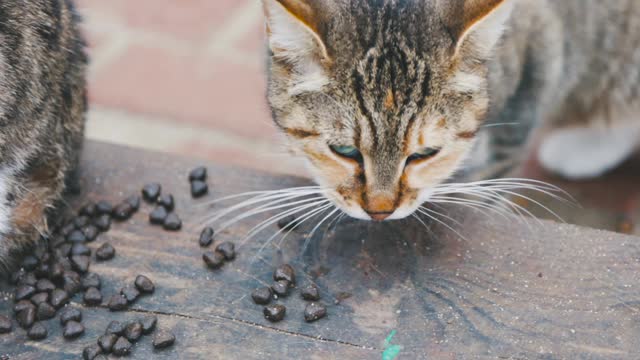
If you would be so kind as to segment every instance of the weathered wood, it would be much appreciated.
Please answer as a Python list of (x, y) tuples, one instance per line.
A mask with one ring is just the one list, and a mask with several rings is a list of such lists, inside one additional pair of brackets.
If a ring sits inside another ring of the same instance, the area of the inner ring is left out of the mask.
[[(366, 359), (381, 358), (384, 340), (393, 329), (398, 331), (393, 343), (403, 346), (400, 359), (471, 358), (640, 358), (640, 247), (639, 238), (547, 222), (520, 223), (464, 210), (451, 210), (447, 214), (461, 223), (447, 222), (456, 232), (440, 224), (429, 224), (429, 231), (415, 220), (376, 224), (345, 220), (329, 230), (318, 232), (303, 253), (305, 231), (294, 231), (278, 249), (275, 243), (260, 249), (277, 228), (273, 226), (238, 249), (238, 258), (215, 272), (206, 268), (201, 259), (202, 250), (197, 243), (202, 217), (218, 208), (201, 205), (214, 198), (239, 192), (306, 185), (305, 180), (271, 176), (246, 170), (209, 166), (211, 195), (197, 201), (190, 198), (187, 174), (197, 161), (89, 142), (85, 151), (82, 173), (84, 193), (69, 202), (78, 206), (87, 199), (117, 201), (138, 192), (145, 182), (156, 181), (163, 184), (163, 192), (176, 196), (176, 207), (185, 224), (182, 231), (173, 233), (148, 225), (149, 204), (145, 204), (130, 222), (115, 225), (91, 245), (93, 249), (107, 240), (116, 247), (117, 255), (111, 262), (93, 263), (91, 269), (104, 277), (103, 294), (111, 294), (140, 274), (147, 274), (158, 285), (154, 295), (140, 299), (129, 311), (114, 314), (104, 309), (83, 308), (88, 331), (79, 341), (62, 341), (57, 319), (47, 323), (52, 335), (44, 342), (26, 341), (22, 329), (0, 337), (0, 355), (7, 353), (13, 359), (76, 359), (85, 345), (93, 343), (112, 318), (134, 319), (144, 313), (160, 314), (159, 327), (174, 329), (178, 343), (170, 350), (154, 353), (147, 338), (134, 348), (133, 358), (191, 358)], [(316, 283), (321, 290), (322, 302), (328, 305), (329, 317), (308, 325), (302, 318), (305, 303), (296, 290), (281, 302), (288, 307), (286, 320), (275, 325), (263, 319), (261, 307), (252, 303), (249, 293), (258, 286), (269, 285), (274, 267), (288, 261), (298, 270), (299, 284)], [(249, 228), (265, 216), (242, 222), (216, 235), (216, 243), (227, 240), (240, 243)], [(11, 287), (3, 283), (0, 288), (8, 294), (0, 298), (0, 313), (8, 314), (12, 306)]]

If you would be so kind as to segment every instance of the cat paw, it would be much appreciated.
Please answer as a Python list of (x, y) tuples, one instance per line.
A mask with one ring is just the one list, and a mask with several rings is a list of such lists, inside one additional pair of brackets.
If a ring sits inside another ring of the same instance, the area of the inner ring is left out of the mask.
[(550, 171), (570, 180), (578, 180), (598, 177), (615, 168), (627, 159), (634, 151), (640, 143), (640, 126), (634, 124), (633, 126), (624, 126), (609, 128), (589, 128), (585, 127), (561, 129), (554, 131), (544, 139), (538, 151), (538, 158), (543, 167)]

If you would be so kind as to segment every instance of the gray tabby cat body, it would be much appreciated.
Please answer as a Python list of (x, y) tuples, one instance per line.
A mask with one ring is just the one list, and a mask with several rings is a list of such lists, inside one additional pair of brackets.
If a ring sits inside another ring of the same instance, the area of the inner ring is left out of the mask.
[(63, 192), (72, 170), (76, 165), (81, 144), (87, 103), (84, 78), (87, 58), (84, 52), (85, 44), (79, 33), (77, 16), (70, 0), (1, 0), (0, 5), (0, 269), (8, 267), (15, 258), (12, 254), (34, 244), (42, 233), (47, 231), (47, 217)]
[(538, 156), (544, 166), (571, 179), (598, 176), (626, 159), (640, 142), (639, 96), (640, 58), (640, 2), (632, 0), (582, 0), (263, 0), (270, 48), (268, 97), (275, 121), (289, 139), (293, 153), (304, 156), (317, 181), (326, 189), (326, 195), (342, 210), (355, 218), (381, 220), (407, 217), (443, 187), (442, 183), (466, 164), (471, 166), (520, 155), (532, 129), (547, 125), (557, 129), (543, 141)]

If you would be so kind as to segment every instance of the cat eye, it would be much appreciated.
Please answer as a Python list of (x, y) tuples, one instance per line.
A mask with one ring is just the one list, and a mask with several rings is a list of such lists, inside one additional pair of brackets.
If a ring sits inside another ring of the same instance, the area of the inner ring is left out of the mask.
[(425, 148), (411, 155), (407, 158), (406, 163), (407, 165), (411, 163), (416, 161), (425, 160), (433, 157), (437, 155), (440, 151), (440, 149), (434, 148)]
[(359, 150), (355, 147), (351, 146), (344, 146), (330, 145), (330, 149), (339, 156), (357, 161), (360, 163), (363, 161), (362, 156), (362, 155)]

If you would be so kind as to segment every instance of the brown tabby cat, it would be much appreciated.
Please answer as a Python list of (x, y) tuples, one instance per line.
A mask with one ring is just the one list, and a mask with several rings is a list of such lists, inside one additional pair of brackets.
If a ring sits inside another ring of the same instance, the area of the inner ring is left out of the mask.
[(12, 253), (33, 244), (47, 228), (47, 212), (60, 198), (71, 171), (77, 163), (82, 140), (86, 107), (85, 72), (87, 60), (84, 50), (85, 44), (78, 31), (78, 17), (70, 0), (0, 0), (0, 271), (11, 265)]
[(447, 184), (442, 184), (469, 160), (472, 167), (520, 155), (532, 129), (547, 125), (557, 129), (544, 139), (537, 156), (545, 167), (564, 176), (577, 179), (598, 176), (623, 162), (640, 145), (640, 0), (264, 0), (270, 53), (268, 97), (276, 124), (287, 134), (294, 152), (305, 156), (318, 183), (329, 190), (325, 193), (342, 210), (354, 218), (379, 220), (405, 218), (437, 194), (447, 194)]

